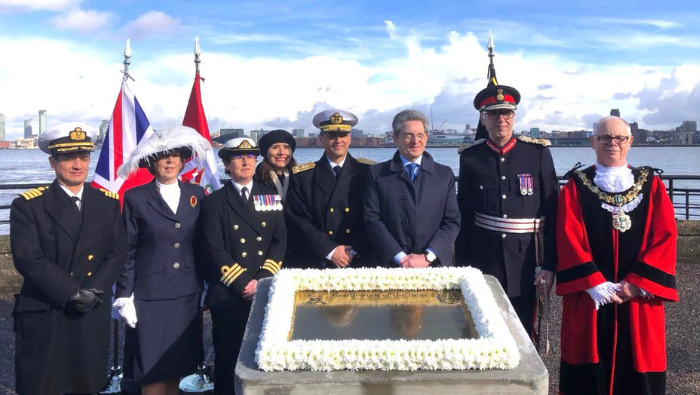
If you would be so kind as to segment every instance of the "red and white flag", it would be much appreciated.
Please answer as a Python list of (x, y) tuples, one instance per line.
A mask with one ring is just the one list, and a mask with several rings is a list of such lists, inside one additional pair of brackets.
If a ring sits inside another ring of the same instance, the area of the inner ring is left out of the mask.
[(130, 157), (132, 152), (142, 140), (149, 137), (153, 132), (150, 123), (136, 98), (128, 86), (127, 78), (125, 76), (119, 93), (96, 167), (91, 186), (104, 189), (119, 194), (121, 203), (123, 194), (126, 190), (146, 183), (152, 180), (153, 176), (145, 169), (141, 169), (129, 175), (126, 180), (117, 175), (118, 168)]
[[(179, 178), (184, 182), (188, 182), (197, 184), (203, 187), (207, 195), (222, 187), (219, 179), (216, 160), (213, 149), (207, 152), (206, 157), (202, 161), (196, 160), (189, 160)], [(211, 139), (205, 113), (202, 105), (200, 83), (201, 77), (197, 69), (194, 82), (188, 104), (183, 121), (183, 126), (187, 126), (196, 130), (211, 143)]]

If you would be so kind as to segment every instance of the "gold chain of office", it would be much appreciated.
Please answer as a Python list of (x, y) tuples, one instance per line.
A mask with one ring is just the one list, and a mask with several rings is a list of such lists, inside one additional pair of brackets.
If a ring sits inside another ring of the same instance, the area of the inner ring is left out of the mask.
[(575, 172), (583, 184), (585, 186), (592, 192), (597, 195), (598, 198), (606, 203), (620, 207), (634, 200), (638, 196), (642, 189), (643, 184), (647, 181), (649, 173), (648, 169), (642, 169), (639, 177), (633, 185), (630, 191), (625, 194), (610, 194), (603, 191), (591, 182), (585, 174), (578, 170)]

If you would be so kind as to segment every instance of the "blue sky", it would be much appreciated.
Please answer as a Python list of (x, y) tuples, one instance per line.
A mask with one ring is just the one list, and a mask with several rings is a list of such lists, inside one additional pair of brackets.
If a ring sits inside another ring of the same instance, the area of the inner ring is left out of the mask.
[(154, 126), (181, 122), (192, 81), (194, 36), (198, 36), (202, 50), (203, 100), (212, 131), (222, 127), (312, 129), (311, 117), (328, 106), (349, 109), (360, 117), (359, 127), (372, 134), (389, 130), (391, 117), (399, 110), (410, 107), (433, 113), (435, 125), (462, 130), (468, 123), (474, 128), (478, 117), (471, 103), (475, 94), (484, 86), (488, 61), (486, 46), (489, 29), (494, 33), (498, 82), (518, 88), (523, 98), (518, 110), (516, 131), (536, 127), (546, 130), (590, 129), (595, 119), (618, 107), (625, 118), (649, 129), (669, 129), (686, 120), (700, 120), (700, 6), (693, 2), (601, 1), (345, 1), (178, 1), (0, 0), (0, 46), (4, 52), (0, 66), (0, 112), (5, 115), (8, 138), (20, 137), (23, 119), (37, 118), (38, 109), (48, 109), (50, 126), (59, 122), (81, 120), (97, 124), (110, 116), (119, 88), (125, 38), (132, 40), (132, 88)]

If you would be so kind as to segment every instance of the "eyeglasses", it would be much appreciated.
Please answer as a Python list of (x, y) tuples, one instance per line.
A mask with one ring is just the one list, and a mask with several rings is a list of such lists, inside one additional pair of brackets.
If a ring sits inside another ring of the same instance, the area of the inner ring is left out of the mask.
[(254, 154), (250, 153), (250, 154), (241, 155), (233, 156), (231, 160), (239, 162), (245, 161), (243, 160), (247, 159), (251, 159), (255, 160), (257, 156), (258, 155)]
[(423, 133), (420, 133), (416, 134), (405, 134), (401, 137), (408, 142), (414, 140), (420, 141), (424, 141), (428, 138), (427, 134)]
[(482, 113), (487, 115), (489, 119), (494, 120), (498, 119), (502, 115), (506, 120), (510, 119), (514, 117), (515, 112), (511, 110), (502, 110), (500, 111), (483, 111)]
[(601, 136), (595, 136), (600, 143), (604, 145), (610, 145), (613, 139), (614, 139), (617, 144), (620, 145), (627, 143), (631, 136), (616, 136), (605, 135)]

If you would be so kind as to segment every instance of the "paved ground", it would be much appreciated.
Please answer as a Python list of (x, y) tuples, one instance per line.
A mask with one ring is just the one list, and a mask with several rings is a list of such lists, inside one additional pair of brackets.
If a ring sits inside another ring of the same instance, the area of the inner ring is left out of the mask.
[[(668, 361), (669, 359), (667, 395), (675, 395), (700, 394), (700, 321), (700, 262), (683, 262), (678, 265), (677, 279), (681, 302), (676, 304), (667, 304), (667, 327)], [(11, 316), (13, 293), (17, 292), (22, 279), (15, 272), (9, 256), (0, 254), (0, 394), (14, 394), (14, 336)], [(559, 333), (561, 307), (560, 298), (553, 296), (552, 316), (553, 314), (551, 352), (543, 358), (546, 365), (550, 372), (550, 394), (555, 394), (558, 387)], [(210, 321), (207, 313), (205, 317), (205, 352), (211, 350)], [(214, 356), (210, 355), (209, 360)]]

